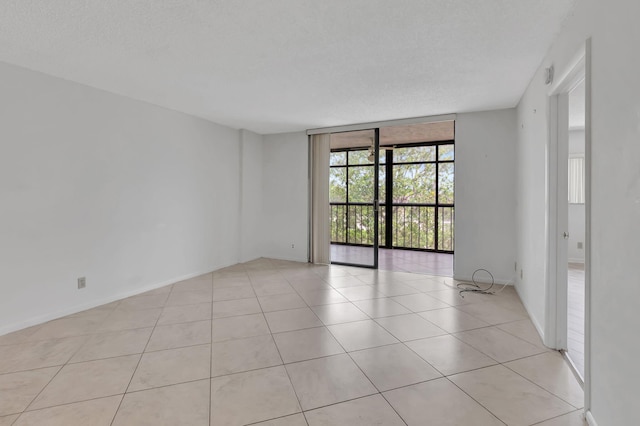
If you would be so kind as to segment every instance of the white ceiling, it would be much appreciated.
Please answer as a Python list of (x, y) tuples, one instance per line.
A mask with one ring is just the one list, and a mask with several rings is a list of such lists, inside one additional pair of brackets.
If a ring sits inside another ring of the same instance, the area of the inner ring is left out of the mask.
[[(455, 134), (454, 121), (444, 121), (440, 122), (435, 122), (396, 126), (380, 127), (379, 144), (381, 148), (400, 145), (423, 142), (443, 141), (454, 140)], [(331, 134), (331, 149), (370, 147), (373, 143), (374, 135), (374, 131), (370, 130), (350, 131)]]
[(374, 121), (511, 107), (515, 106), (576, 0), (161, 0), (1, 0), (0, 5), (0, 60), (205, 118), (233, 127), (249, 129), (261, 133), (272, 133)]

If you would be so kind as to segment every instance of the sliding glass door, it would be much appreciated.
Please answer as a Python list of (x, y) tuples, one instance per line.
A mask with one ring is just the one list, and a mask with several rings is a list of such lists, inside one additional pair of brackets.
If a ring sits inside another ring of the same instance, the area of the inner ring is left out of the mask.
[(379, 138), (379, 129), (332, 134), (332, 149), (330, 160), (330, 195), (331, 251), (331, 263), (374, 268), (378, 267), (380, 177)]

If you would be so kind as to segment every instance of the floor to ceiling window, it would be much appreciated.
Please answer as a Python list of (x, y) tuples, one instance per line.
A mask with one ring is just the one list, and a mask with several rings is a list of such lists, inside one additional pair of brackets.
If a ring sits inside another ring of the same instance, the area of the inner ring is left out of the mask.
[(444, 252), (452, 252), (454, 248), (454, 200), (453, 196), (454, 158), (454, 145), (450, 141), (399, 147), (386, 151), (385, 160), (386, 192), (384, 202), (385, 241), (380, 246), (391, 248), (417, 249)]
[[(382, 128), (379, 157), (379, 247), (384, 248), (405, 249), (449, 253), (454, 251), (454, 159), (453, 123), (448, 137), (440, 140), (416, 141), (416, 135), (409, 137), (405, 126), (402, 132), (384, 132)], [(356, 131), (350, 135), (338, 137), (331, 151), (330, 168), (331, 243), (336, 245), (371, 246), (374, 238), (373, 221), (373, 190), (374, 160), (370, 143), (364, 139), (358, 143)]]

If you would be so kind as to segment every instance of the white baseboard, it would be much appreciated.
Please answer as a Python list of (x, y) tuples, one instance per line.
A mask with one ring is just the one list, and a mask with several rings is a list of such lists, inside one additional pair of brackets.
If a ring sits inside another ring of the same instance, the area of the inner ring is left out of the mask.
[(204, 271), (198, 271), (159, 282), (116, 294), (108, 297), (97, 299), (67, 308), (51, 312), (21, 321), (0, 327), (0, 336), (29, 327), (40, 324), (69, 315), (73, 314), (129, 297), (169, 285), (181, 281), (196, 277), (231, 265), (236, 263), (232, 263), (224, 265), (216, 265), (211, 269)]
[(305, 263), (309, 263), (308, 259), (306, 258), (286, 257), (287, 256), (280, 257), (282, 256), (276, 256), (271, 255), (267, 256), (261, 256), (268, 259), (297, 262)]
[(586, 420), (589, 425), (590, 426), (598, 426), (597, 423), (590, 410), (587, 410), (585, 414), (585, 416)]
[(519, 290), (517, 286), (515, 286), (515, 289), (531, 321), (541, 338), (542, 342), (546, 341), (545, 340), (545, 335), (544, 330), (537, 319), (531, 313), (531, 309), (530, 311), (529, 307), (525, 301), (521, 296)]
[(257, 256), (253, 256), (249, 255), (251, 256), (242, 257), (240, 258), (239, 263), (245, 263), (257, 260), (261, 258), (262, 258), (262, 256), (256, 255)]

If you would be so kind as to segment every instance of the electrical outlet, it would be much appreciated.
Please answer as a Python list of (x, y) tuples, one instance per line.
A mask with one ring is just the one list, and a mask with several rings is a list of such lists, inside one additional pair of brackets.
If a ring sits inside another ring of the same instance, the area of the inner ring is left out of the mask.
[(521, 268), (520, 273), (520, 278), (523, 279), (523, 271)]
[(518, 272), (517, 271), (517, 262), (518, 261), (514, 262), (514, 271)]
[(578, 242), (577, 244), (577, 248), (579, 249), (583, 249), (583, 242)]
[(79, 279), (78, 277), (77, 283), (78, 289), (82, 289), (86, 287), (86, 277), (80, 277)]
[(295, 248), (295, 244), (291, 244), (291, 247), (292, 249)]

